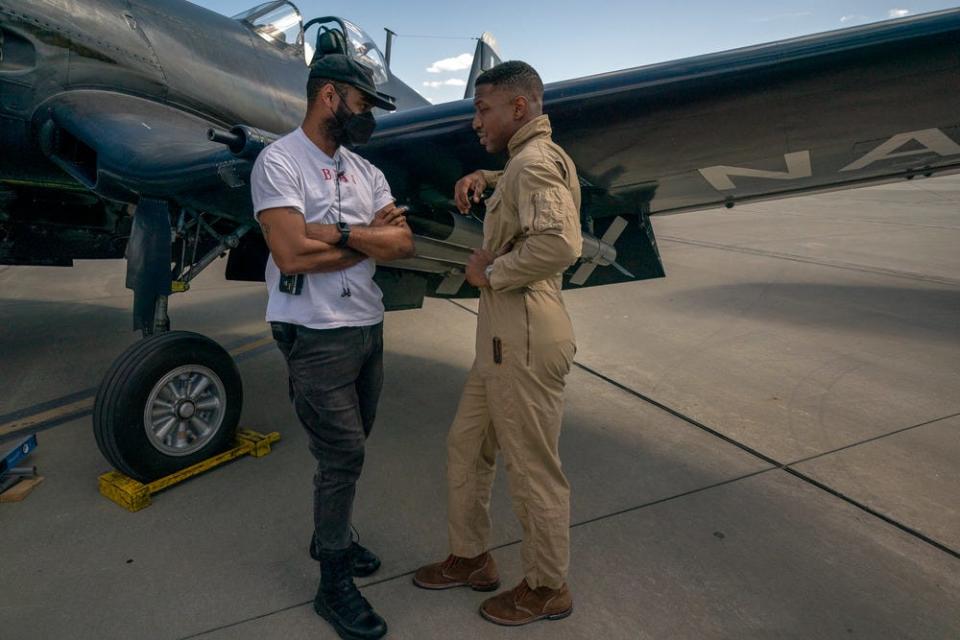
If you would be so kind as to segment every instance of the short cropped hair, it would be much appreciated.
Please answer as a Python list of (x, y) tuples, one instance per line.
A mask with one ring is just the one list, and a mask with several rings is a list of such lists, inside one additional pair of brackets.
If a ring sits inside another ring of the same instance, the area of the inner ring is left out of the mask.
[(316, 77), (308, 78), (307, 89), (306, 89), (308, 104), (312, 104), (315, 98), (323, 87), (328, 84), (333, 84), (336, 90), (341, 94), (346, 94), (348, 85), (340, 81)]
[(475, 81), (475, 87), (486, 84), (496, 87), (507, 87), (514, 89), (531, 97), (542, 98), (544, 89), (542, 80), (536, 70), (527, 63), (520, 61), (508, 61), (497, 65), (479, 75)]

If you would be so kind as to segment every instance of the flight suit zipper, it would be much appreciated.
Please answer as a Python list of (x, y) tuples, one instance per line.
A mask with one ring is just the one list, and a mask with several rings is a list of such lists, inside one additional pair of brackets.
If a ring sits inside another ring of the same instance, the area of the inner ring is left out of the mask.
[(526, 364), (528, 368), (530, 365), (531, 351), (530, 342), (530, 322), (527, 295), (527, 291), (523, 291), (523, 299), (525, 316), (526, 334)]

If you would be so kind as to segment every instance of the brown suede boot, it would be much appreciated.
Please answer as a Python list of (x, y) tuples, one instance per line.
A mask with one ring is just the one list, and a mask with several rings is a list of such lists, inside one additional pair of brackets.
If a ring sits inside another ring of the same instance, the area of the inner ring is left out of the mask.
[(497, 624), (508, 626), (520, 626), (542, 619), (556, 620), (568, 617), (573, 611), (572, 597), (566, 583), (559, 590), (542, 587), (531, 589), (525, 578), (518, 586), (486, 600), (480, 607), (480, 614), (486, 619)]
[(468, 586), (477, 591), (492, 591), (498, 588), (500, 584), (497, 568), (493, 558), (488, 552), (474, 558), (467, 558), (451, 555), (443, 562), (427, 565), (419, 569), (413, 578), (413, 583), (420, 588), (438, 590), (461, 586)]

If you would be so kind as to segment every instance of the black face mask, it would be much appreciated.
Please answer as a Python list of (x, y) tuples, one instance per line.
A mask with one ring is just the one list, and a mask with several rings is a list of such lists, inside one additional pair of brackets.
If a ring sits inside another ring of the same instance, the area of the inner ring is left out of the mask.
[(340, 101), (334, 113), (334, 118), (329, 127), (330, 132), (338, 144), (344, 144), (355, 145), (364, 144), (369, 141), (376, 126), (376, 120), (371, 112), (358, 114), (353, 112), (346, 106), (346, 97), (337, 91)]

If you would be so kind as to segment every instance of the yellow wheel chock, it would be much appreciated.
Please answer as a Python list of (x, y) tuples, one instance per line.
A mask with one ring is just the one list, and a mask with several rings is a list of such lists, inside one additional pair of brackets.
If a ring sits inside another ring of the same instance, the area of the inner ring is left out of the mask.
[(247, 429), (238, 429), (234, 447), (220, 454), (152, 482), (145, 484), (131, 478), (117, 471), (112, 471), (99, 476), (99, 490), (102, 495), (131, 512), (136, 512), (149, 506), (152, 502), (151, 496), (170, 487), (245, 455), (261, 458), (271, 452), (271, 444), (281, 439), (278, 432), (263, 434)]

